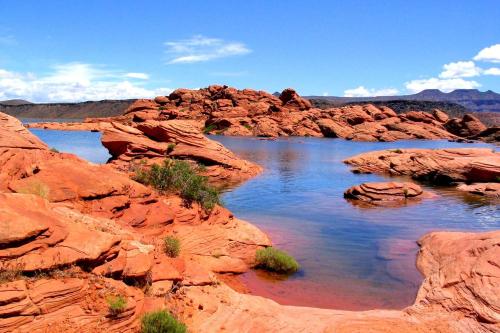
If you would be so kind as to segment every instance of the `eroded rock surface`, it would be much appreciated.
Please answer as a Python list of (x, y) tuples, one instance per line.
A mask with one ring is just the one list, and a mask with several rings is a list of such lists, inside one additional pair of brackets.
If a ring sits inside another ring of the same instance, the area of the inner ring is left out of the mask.
[(200, 127), (191, 121), (181, 120), (158, 121), (149, 120), (129, 126), (114, 122), (103, 131), (102, 142), (113, 157), (112, 162), (122, 171), (130, 170), (131, 164), (144, 161), (148, 164), (156, 163), (161, 164), (166, 157), (189, 160), (195, 163), (206, 165), (206, 175), (214, 181), (221, 183), (237, 183), (250, 178), (262, 171), (261, 167), (239, 158), (221, 144), (206, 137), (202, 134)]
[(344, 197), (356, 203), (357, 202), (364, 204), (375, 205), (396, 205), (419, 200), (423, 198), (428, 198), (434, 195), (424, 191), (419, 185), (409, 182), (372, 182), (370, 183), (365, 183), (351, 187), (344, 192)]
[(393, 175), (405, 175), (410, 176), (416, 179), (429, 180), (434, 182), (447, 184), (453, 182), (495, 182), (500, 176), (500, 154), (490, 149), (484, 148), (452, 148), (448, 149), (402, 149), (375, 151), (360, 154), (356, 156), (346, 159), (344, 162), (352, 166), (354, 172), (360, 172), (387, 173)]
[[(133, 103), (121, 117), (86, 119), (81, 128), (100, 128), (104, 122), (119, 122), (126, 125), (154, 120), (161, 121), (175, 119), (194, 120), (203, 127), (207, 133), (225, 135), (272, 137), (283, 136), (304, 136), (341, 138), (358, 141), (391, 141), (413, 139), (438, 139), (461, 140), (468, 138), (484, 140), (498, 140), (497, 131), (489, 129), (476, 118), (470, 115), (459, 118), (449, 119), (448, 114), (436, 109), (432, 114), (418, 111), (412, 111), (398, 115), (392, 109), (383, 106), (379, 107), (372, 105), (350, 105), (338, 108), (320, 109), (314, 108), (309, 101), (299, 96), (296, 91), (290, 88), (286, 89), (277, 97), (266, 92), (249, 89), (240, 90), (226, 86), (213, 85), (199, 90), (177, 89), (168, 96), (159, 96), (154, 99), (141, 99)], [(77, 129), (78, 125), (52, 124), (40, 123), (29, 126), (46, 128)]]

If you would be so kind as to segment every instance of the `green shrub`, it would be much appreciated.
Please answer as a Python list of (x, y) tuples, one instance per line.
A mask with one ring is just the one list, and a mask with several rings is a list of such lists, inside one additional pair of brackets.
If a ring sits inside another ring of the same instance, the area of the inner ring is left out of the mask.
[(162, 310), (147, 313), (142, 317), (141, 322), (141, 333), (183, 333), (187, 332), (186, 326), (173, 317), (169, 312)]
[(109, 311), (111, 315), (115, 316), (121, 313), (126, 309), (127, 305), (127, 301), (123, 296), (119, 295), (117, 296), (110, 296), (106, 298), (106, 303), (107, 301)]
[(391, 152), (399, 154), (403, 153), (404, 152), (400, 149), (393, 149), (395, 150), (391, 150)]
[(59, 150), (53, 147), (51, 147), (50, 150), (52, 152), (59, 153)]
[(175, 149), (176, 145), (175, 143), (170, 143), (167, 148), (167, 153), (170, 153)]
[(266, 248), (257, 250), (256, 255), (256, 259), (257, 267), (267, 270), (275, 272), (280, 273), (290, 274), (296, 272), (300, 267), (296, 260), (285, 252), (271, 247)]
[(217, 204), (221, 204), (219, 193), (217, 189), (209, 185), (207, 177), (202, 176), (197, 173), (198, 170), (192, 167), (188, 162), (171, 159), (166, 159), (162, 166), (155, 164), (149, 169), (140, 168), (136, 169), (134, 179), (144, 184), (152, 186), (161, 193), (178, 193), (187, 203), (198, 202), (204, 209), (211, 210)]
[(252, 130), (252, 126), (248, 124), (245, 124), (243, 125), (246, 129), (251, 130)]
[(166, 236), (164, 239), (164, 252), (170, 257), (177, 257), (179, 254), (181, 245), (179, 239), (176, 238), (172, 236)]
[(207, 134), (214, 130), (217, 127), (213, 124), (207, 126), (203, 129), (203, 133), (206, 134)]

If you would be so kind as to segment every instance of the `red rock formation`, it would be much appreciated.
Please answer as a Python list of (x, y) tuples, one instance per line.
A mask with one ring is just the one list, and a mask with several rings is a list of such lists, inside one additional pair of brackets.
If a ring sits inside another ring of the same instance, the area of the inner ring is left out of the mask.
[[(0, 332), (102, 332), (135, 332), (138, 328), (140, 315), (145, 311), (164, 307), (179, 314), (193, 332), (217, 332), (221, 331), (262, 332), (274, 331), (343, 332), (361, 331), (382, 332), (474, 332), (498, 331), (500, 320), (498, 301), (500, 232), (481, 234), (451, 233), (433, 233), (420, 240), (419, 267), (426, 277), (414, 305), (402, 311), (377, 311), (355, 312), (284, 306), (260, 297), (240, 294), (217, 282), (214, 273), (244, 272), (253, 262), (256, 249), (270, 244), (266, 236), (252, 225), (237, 219), (226, 209), (217, 206), (209, 214), (195, 204), (186, 208), (178, 196), (160, 196), (111, 167), (91, 164), (72, 155), (51, 152), (11, 117), (0, 115), (0, 127), (3, 131), (0, 137), (0, 193), (0, 199)], [(175, 235), (182, 243), (179, 258), (168, 258), (161, 247), (164, 235)], [(111, 314), (105, 299), (112, 295), (121, 295), (127, 300), (123, 311), (116, 315)], [(476, 175), (488, 176), (496, 167), (474, 159)], [(125, 285), (120, 279), (148, 287), (148, 297), (141, 288)], [(153, 126), (154, 134), (163, 133)], [(32, 275), (34, 270), (44, 275)]]
[[(324, 110), (313, 108), (309, 101), (301, 97), (291, 88), (286, 89), (280, 94), (279, 98), (265, 92), (248, 89), (240, 90), (231, 87), (214, 85), (200, 90), (178, 89), (168, 96), (158, 96), (153, 100), (141, 99), (132, 104), (121, 117), (86, 119), (81, 128), (101, 129), (103, 122), (119, 122), (126, 125), (152, 120), (188, 119), (198, 121), (210, 134), (272, 137), (285, 136), (339, 137), (350, 140), (363, 141), (392, 141), (406, 139), (451, 139), (456, 140), (462, 137), (476, 137), (480, 139), (491, 140), (494, 136), (478, 136), (487, 129), (479, 120), (469, 114), (460, 119), (450, 119), (443, 111), (435, 110), (433, 114), (417, 111), (413, 111), (398, 115), (392, 110), (386, 107), (376, 107), (372, 105), (352, 105)], [(30, 126), (43, 128), (78, 129), (79, 125), (51, 124), (30, 124)]]
[(474, 183), (469, 185), (465, 184), (462, 184), (457, 187), (458, 190), (482, 196), (496, 198), (500, 198), (500, 183)]
[(138, 123), (133, 127), (114, 122), (103, 133), (102, 142), (113, 157), (113, 163), (121, 170), (130, 170), (130, 163), (136, 163), (143, 160), (149, 164), (162, 162), (167, 157), (187, 160), (206, 165), (206, 174), (212, 181), (225, 184), (236, 183), (246, 180), (261, 172), (261, 167), (239, 158), (221, 144), (205, 137), (193, 122), (184, 120), (157, 121), (150, 120)]
[[(121, 332), (136, 331), (141, 306), (136, 305), (145, 297), (141, 289), (126, 287), (122, 291), (130, 301), (124, 313), (117, 318), (111, 318), (103, 307), (105, 295), (102, 283), (94, 283), (96, 279), (109, 282), (104, 276), (151, 285), (151, 295), (164, 297), (174, 284), (187, 286), (215, 284), (216, 280), (214, 273), (226, 272), (241, 273), (253, 265), (256, 249), (270, 245), (268, 237), (255, 227), (234, 217), (228, 210), (217, 206), (208, 213), (194, 202), (189, 208), (178, 195), (161, 196), (107, 165), (95, 165), (82, 160), (73, 155), (52, 152), (28, 132), (13, 118), (2, 115), (0, 126), (4, 131), (0, 141), (0, 193), (0, 208), (0, 332), (16, 329), (46, 331), (52, 328), (51, 332), (92, 331), (103, 328)], [(179, 258), (170, 258), (163, 252), (163, 238), (167, 235), (174, 235), (181, 241), (182, 249)], [(59, 305), (43, 310), (43, 301), (38, 301), (38, 283), (43, 284), (45, 292), (55, 299), (47, 302)], [(52, 280), (43, 282), (35, 275), (32, 279), (25, 275), (35, 271), (48, 275)], [(77, 279), (66, 280), (72, 269), (80, 269)], [(231, 156), (227, 150), (210, 153), (224, 161), (224, 152)], [(101, 304), (98, 308), (88, 307), (90, 298), (96, 304)], [(4, 285), (4, 279), (13, 283)], [(15, 134), (21, 136), (14, 141)]]
[(403, 149), (374, 151), (365, 153), (349, 158), (343, 162), (352, 165), (354, 172), (363, 172), (388, 173), (392, 175), (407, 175), (417, 179), (422, 179), (429, 180), (440, 183), (461, 182), (494, 182), (500, 175), (500, 154), (486, 148), (456, 148), (452, 149)]
[(432, 194), (423, 191), (419, 185), (408, 182), (403, 183), (395, 182), (374, 182), (370, 183), (364, 183), (360, 185), (354, 186), (348, 189), (344, 193), (344, 197), (347, 199), (354, 200), (354, 202), (359, 202), (372, 205), (384, 205), (403, 204), (411, 201), (415, 201), (424, 198), (432, 197)]

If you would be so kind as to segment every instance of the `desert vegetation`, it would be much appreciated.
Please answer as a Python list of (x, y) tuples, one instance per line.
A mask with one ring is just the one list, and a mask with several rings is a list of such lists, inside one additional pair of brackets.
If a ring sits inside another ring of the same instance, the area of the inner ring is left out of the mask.
[(142, 317), (141, 324), (141, 333), (186, 333), (186, 326), (175, 318), (168, 312), (164, 310), (159, 310), (161, 311), (156, 311), (147, 313)]
[(173, 236), (166, 236), (163, 240), (163, 246), (165, 254), (170, 257), (176, 257), (179, 255), (181, 246), (180, 241), (179, 239)]
[(126, 309), (127, 305), (127, 301), (124, 296), (119, 295), (113, 296), (115, 295), (111, 296), (108, 296), (106, 299), (109, 311), (112, 316), (116, 316), (121, 313)]
[(285, 252), (281, 250), (277, 249), (273, 247), (266, 247), (266, 248), (257, 250), (256, 255), (256, 267), (277, 273), (290, 274), (294, 273), (299, 270), (300, 266), (294, 258)]
[(149, 169), (143, 166), (136, 168), (134, 179), (142, 183), (153, 187), (161, 193), (174, 193), (178, 194), (189, 204), (196, 202), (200, 204), (204, 209), (209, 210), (213, 209), (216, 205), (221, 203), (219, 191), (208, 183), (208, 178), (199, 174), (203, 169), (202, 167), (193, 167), (188, 162), (174, 159), (166, 159), (162, 165), (154, 164)]

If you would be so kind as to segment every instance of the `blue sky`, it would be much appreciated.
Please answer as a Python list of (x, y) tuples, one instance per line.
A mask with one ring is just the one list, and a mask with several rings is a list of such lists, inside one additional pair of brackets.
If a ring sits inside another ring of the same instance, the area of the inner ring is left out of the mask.
[(500, 91), (500, 5), (499, 1), (301, 1), (138, 1), (110, 0), (38, 1), (0, 0), (0, 99), (21, 98), (40, 102), (94, 100), (107, 98), (148, 97), (169, 92), (178, 87), (199, 88), (214, 84), (225, 84), (242, 88), (262, 89), (271, 92), (293, 86), (301, 95), (348, 95), (357, 96), (413, 93), (426, 88), (439, 88), (445, 91), (460, 88)]

